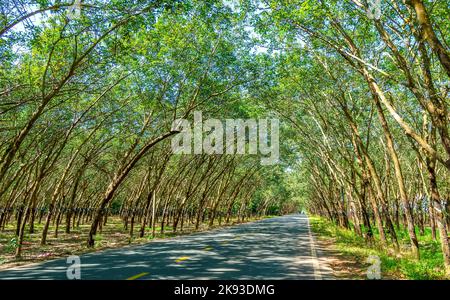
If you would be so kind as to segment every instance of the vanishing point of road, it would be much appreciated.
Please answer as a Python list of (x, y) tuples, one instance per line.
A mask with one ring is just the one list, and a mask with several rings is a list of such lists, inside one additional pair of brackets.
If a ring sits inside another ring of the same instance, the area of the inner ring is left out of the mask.
[[(112, 249), (80, 255), (81, 279), (90, 280), (100, 279), (105, 280), (141, 280), (164, 279), (182, 280), (186, 279), (207, 280), (285, 280), (309, 279), (307, 280), (331, 279), (330, 270), (320, 257), (310, 231), (307, 215), (297, 214), (267, 219), (205, 232), (161, 240), (157, 240), (141, 245)], [(67, 270), (71, 265), (65, 258), (0, 271), (0, 279), (67, 279)]]

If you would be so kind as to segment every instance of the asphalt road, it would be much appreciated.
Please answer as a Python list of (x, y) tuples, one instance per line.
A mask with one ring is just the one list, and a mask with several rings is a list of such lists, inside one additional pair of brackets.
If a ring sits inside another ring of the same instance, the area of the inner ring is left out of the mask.
[[(207, 232), (150, 242), (146, 244), (102, 251), (80, 256), (80, 276), (82, 280), (101, 279), (121, 280), (186, 279), (206, 280), (211, 279), (225, 280), (254, 279), (306, 279), (310, 280), (331, 279), (330, 270), (322, 260), (317, 258), (317, 251), (310, 233), (307, 216), (298, 214), (263, 220)], [(69, 264), (66, 259), (58, 259), (42, 263), (0, 271), (0, 279), (68, 279), (67, 273), (73, 274), (73, 260)]]

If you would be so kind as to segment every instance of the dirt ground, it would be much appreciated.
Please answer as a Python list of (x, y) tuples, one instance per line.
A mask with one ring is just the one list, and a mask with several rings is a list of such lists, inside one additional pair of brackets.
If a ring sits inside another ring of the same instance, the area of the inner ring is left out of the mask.
[[(334, 278), (338, 280), (368, 280), (367, 273), (370, 264), (361, 261), (356, 257), (344, 254), (337, 249), (333, 238), (320, 236), (321, 237), (315, 237), (316, 246), (321, 253), (325, 261), (332, 270)], [(398, 280), (403, 278), (398, 276), (394, 276), (386, 274), (382, 274), (381, 280)]]
[(364, 280), (368, 278), (366, 274), (368, 265), (359, 262), (352, 257), (346, 256), (338, 251), (336, 247), (332, 238), (316, 237), (315, 240), (317, 249), (321, 252), (321, 257), (328, 265), (332, 269), (334, 278), (340, 280)]

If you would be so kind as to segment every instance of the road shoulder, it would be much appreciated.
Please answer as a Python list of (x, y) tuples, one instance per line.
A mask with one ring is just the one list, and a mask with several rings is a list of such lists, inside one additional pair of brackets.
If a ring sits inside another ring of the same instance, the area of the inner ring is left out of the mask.
[[(365, 280), (366, 278), (367, 265), (364, 264), (354, 259), (354, 257), (349, 256), (345, 255), (338, 251), (333, 239), (331, 238), (319, 236), (313, 234), (315, 238), (316, 247), (321, 265), (322, 266), (327, 266), (331, 276), (335, 279), (342, 280)], [(329, 279), (328, 277), (323, 279)]]

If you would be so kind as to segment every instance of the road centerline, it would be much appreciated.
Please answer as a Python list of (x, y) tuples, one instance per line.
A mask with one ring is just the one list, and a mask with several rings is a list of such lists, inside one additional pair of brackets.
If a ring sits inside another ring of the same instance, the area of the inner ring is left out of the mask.
[(135, 280), (145, 276), (149, 274), (148, 272), (144, 272), (140, 273), (136, 275), (130, 277), (125, 280)]

